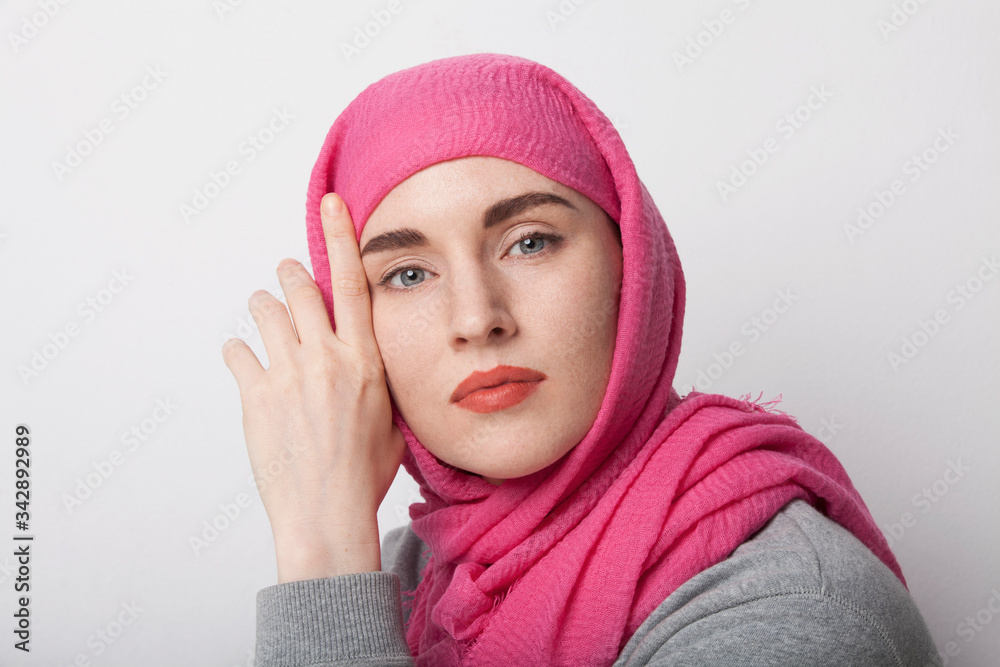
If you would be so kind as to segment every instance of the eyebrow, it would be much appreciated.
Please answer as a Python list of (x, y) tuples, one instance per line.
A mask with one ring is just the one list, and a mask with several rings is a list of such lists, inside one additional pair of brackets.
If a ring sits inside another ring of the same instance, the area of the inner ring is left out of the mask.
[[(528, 192), (517, 196), (497, 201), (483, 212), (483, 229), (487, 230), (525, 211), (536, 207), (548, 205), (560, 205), (575, 211), (580, 211), (570, 201), (554, 193), (542, 192)], [(426, 246), (429, 242), (428, 238), (418, 230), (411, 228), (401, 228), (380, 234), (369, 240), (361, 251), (361, 258), (368, 254)]]

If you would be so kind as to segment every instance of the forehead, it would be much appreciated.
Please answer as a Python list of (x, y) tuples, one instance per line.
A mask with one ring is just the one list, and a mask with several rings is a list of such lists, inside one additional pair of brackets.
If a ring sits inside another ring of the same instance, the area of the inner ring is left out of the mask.
[(415, 173), (393, 188), (381, 201), (369, 217), (362, 232), (361, 240), (365, 240), (384, 230), (412, 220), (467, 213), (478, 215), (486, 207), (498, 200), (519, 195), (527, 191), (544, 191), (556, 193), (579, 206), (584, 198), (574, 190), (516, 162), (490, 156), (470, 156), (434, 164)]

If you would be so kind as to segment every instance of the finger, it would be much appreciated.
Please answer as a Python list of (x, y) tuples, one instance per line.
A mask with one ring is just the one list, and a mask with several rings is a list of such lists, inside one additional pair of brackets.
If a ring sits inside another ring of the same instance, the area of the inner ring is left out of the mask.
[(333, 332), (321, 292), (312, 277), (301, 263), (291, 258), (285, 258), (279, 264), (277, 272), (292, 318), (294, 327), (300, 342), (313, 341), (324, 335), (331, 335)]
[(335, 332), (339, 339), (353, 347), (373, 346), (374, 338), (367, 278), (360, 256), (355, 230), (350, 214), (339, 195), (328, 192), (321, 201), (321, 215), (329, 260), (334, 308)]
[(290, 358), (299, 344), (288, 311), (283, 303), (265, 290), (258, 290), (249, 298), (249, 307), (252, 315), (259, 328), (269, 360), (269, 367), (276, 360)]
[(223, 344), (222, 353), (224, 362), (233, 375), (239, 387), (242, 395), (245, 387), (248, 387), (260, 377), (265, 371), (256, 356), (246, 343), (241, 338), (230, 338)]

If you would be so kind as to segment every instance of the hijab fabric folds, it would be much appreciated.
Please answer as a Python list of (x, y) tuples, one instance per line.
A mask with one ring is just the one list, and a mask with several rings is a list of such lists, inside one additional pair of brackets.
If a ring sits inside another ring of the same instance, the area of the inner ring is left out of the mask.
[(403, 466), (419, 485), (424, 502), (411, 505), (412, 530), (430, 546), (430, 560), (412, 597), (406, 636), (417, 665), (611, 665), (640, 624), (672, 592), (692, 576), (721, 561), (792, 500), (801, 497), (854, 534), (906, 584), (892, 552), (841, 464), (824, 445), (801, 429), (791, 417), (749, 401), (693, 391), (682, 399), (672, 388), (681, 342), (686, 287), (677, 252), (661, 215), (640, 178), (615, 127), (593, 102), (563, 77), (537, 62), (509, 55), (482, 53), (439, 59), (391, 74), (366, 88), (334, 121), (312, 172), (307, 197), (307, 233), (313, 269), (333, 323), (332, 289), (319, 206), (324, 193), (338, 192), (352, 213), (358, 237), (372, 211), (389, 191), (412, 174), (437, 162), (473, 155), (495, 156), (520, 163), (591, 198), (619, 225), (623, 248), (623, 273), (613, 365), (605, 397), (592, 428), (578, 445), (548, 468), (497, 486), (437, 459), (418, 440), (393, 405), (393, 418), (408, 441)]

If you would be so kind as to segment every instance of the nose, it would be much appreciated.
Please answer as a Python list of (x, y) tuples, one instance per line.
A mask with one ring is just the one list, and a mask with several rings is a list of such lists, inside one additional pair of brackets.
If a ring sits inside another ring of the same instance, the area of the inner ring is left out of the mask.
[(472, 345), (493, 344), (514, 334), (516, 325), (509, 306), (513, 295), (501, 272), (492, 270), (489, 266), (475, 264), (454, 273), (450, 297), (451, 303), (449, 341), (453, 348), (458, 349)]

